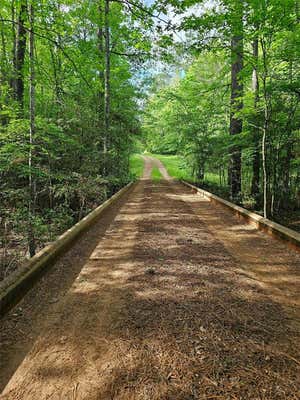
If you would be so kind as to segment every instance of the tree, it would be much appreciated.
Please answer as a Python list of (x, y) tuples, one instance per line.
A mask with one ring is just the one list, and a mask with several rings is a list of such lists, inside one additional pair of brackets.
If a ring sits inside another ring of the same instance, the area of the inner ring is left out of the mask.
[[(19, 6), (17, 24), (17, 34), (14, 38), (15, 42), (13, 46), (13, 60), (14, 70), (12, 82), (12, 86), (14, 95), (14, 98), (18, 101), (21, 112), (23, 108), (24, 92), (24, 66), (26, 46), (27, 35), (27, 31), (25, 25), (27, 18), (27, 5), (25, 0), (21, 0)], [(13, 33), (15, 30), (15, 22), (13, 19)], [(12, 3), (12, 10), (14, 14), (14, 3)]]
[[(221, 188), (212, 187), (229, 198), (255, 208), (265, 216), (276, 218), (281, 213), (297, 207), (298, 188), (299, 184), (297, 168), (299, 159), (297, 143), (299, 132), (299, 84), (299, 44), (299, 7), (294, 0), (274, 1), (246, 0), (242, 2), (233, 0), (223, 0), (217, 3), (202, 1), (166, 1), (157, 4), (158, 9), (165, 11), (171, 8), (177, 15), (177, 28), (185, 32), (185, 43), (182, 45), (194, 60), (193, 65), (198, 65), (200, 75), (204, 74), (195, 59), (208, 54), (214, 55), (216, 59), (222, 59), (226, 66), (231, 68), (230, 80), (231, 96), (223, 96), (223, 121), (229, 121), (229, 134), (226, 138), (226, 129), (216, 135), (212, 143), (210, 134), (192, 150), (194, 157), (190, 163), (193, 170), (195, 161), (199, 169), (198, 182), (204, 184), (208, 184), (206, 173), (202, 174), (203, 149), (210, 148), (205, 162), (206, 168), (212, 174), (229, 166), (228, 184)], [(177, 120), (175, 125), (175, 117), (169, 120), (170, 113), (164, 107), (165, 115), (161, 113), (157, 125), (151, 124), (151, 120), (156, 121), (153, 111), (146, 119), (146, 126), (151, 126), (162, 133), (160, 140), (151, 141), (152, 145), (158, 144), (165, 152), (172, 137), (172, 148), (179, 152), (186, 151), (181, 141), (182, 135), (175, 136), (176, 124), (184, 131), (189, 127), (197, 125), (201, 131), (201, 120), (196, 114), (200, 113), (207, 117), (206, 127), (212, 125), (219, 113), (214, 107), (210, 108), (205, 90), (198, 93), (197, 100), (186, 101), (193, 93), (190, 85), (180, 100), (189, 106), (185, 117), (177, 112)], [(224, 82), (230, 77), (226, 74), (214, 89), (218, 93), (222, 95)], [(195, 141), (189, 137), (189, 146)], [(151, 100), (150, 109), (156, 103)], [(204, 109), (204, 105), (210, 110), (210, 114)], [(195, 157), (195, 151), (199, 153), (199, 157)], [(231, 113), (227, 112), (230, 103)], [(202, 58), (204, 63), (209, 59)], [(219, 182), (224, 182), (224, 176)]]
[[(243, 69), (243, 1), (234, 1), (232, 5), (231, 16), (231, 98), (230, 133), (232, 135), (237, 135), (241, 133), (243, 128), (243, 123), (242, 118), (239, 114), (243, 107), (243, 79), (242, 75)], [(229, 179), (231, 199), (239, 202), (241, 197), (241, 152), (239, 146), (235, 145), (232, 149), (231, 154), (229, 170)]]
[[(0, 190), (0, 229), (5, 249), (1, 262), (1, 277), (21, 263), (27, 248), (29, 257), (121, 187), (131, 179), (128, 162), (134, 140), (140, 128), (140, 121), (138, 117), (140, 92), (132, 81), (137, 65), (141, 66), (150, 51), (150, 42), (144, 27), (149, 22), (150, 16), (142, 20), (142, 15), (148, 11), (147, 7), (142, 7), (138, 14), (128, 13), (128, 3), (103, 1), (64, 2), (60, 0), (52, 0), (48, 2), (17, 0), (13, 2), (4, 0), (0, 13)], [(107, 143), (106, 160), (103, 156), (103, 138)], [(135, 9), (141, 2), (136, 2)]]
[(34, 256), (36, 251), (35, 236), (33, 225), (34, 215), (35, 217), (36, 185), (35, 180), (33, 176), (32, 167), (34, 143), (35, 129), (35, 59), (35, 36), (34, 32), (35, 28), (34, 23), (35, 22), (34, 15), (34, 7), (33, 0), (31, 0), (28, 5), (29, 9), (28, 15), (29, 15), (30, 30), (29, 33), (29, 118), (30, 122), (29, 143), (29, 154), (28, 158), (29, 176), (29, 192), (28, 215), (28, 241), (30, 258)]

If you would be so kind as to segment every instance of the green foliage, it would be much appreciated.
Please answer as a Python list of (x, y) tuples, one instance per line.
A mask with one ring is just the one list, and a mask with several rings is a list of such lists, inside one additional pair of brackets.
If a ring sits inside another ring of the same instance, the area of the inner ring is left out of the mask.
[[(242, 200), (245, 204), (260, 210), (266, 200), (269, 215), (275, 216), (288, 208), (292, 210), (299, 208), (300, 178), (299, 172), (300, 90), (300, 47), (299, 8), (293, 0), (278, 1), (274, 0), (269, 1), (251, 0), (247, 1), (223, 0), (216, 4), (206, 1), (189, 1), (165, 0), (155, 4), (160, 10), (171, 9), (179, 16), (178, 24), (185, 32), (186, 42), (192, 61), (187, 64), (181, 77), (176, 77), (163, 83), (159, 77), (153, 86), (152, 93), (147, 104), (143, 121), (143, 131), (147, 141), (147, 150), (164, 154), (182, 155), (190, 170), (192, 178), (200, 184), (226, 195), (229, 191), (228, 171), (231, 154), (237, 149), (241, 152)], [(243, 104), (240, 110), (231, 109), (230, 98), (231, 81), (230, 68), (235, 58), (231, 51), (231, 38), (243, 32), (243, 67), (240, 79), (245, 87), (238, 100)], [(230, 113), (242, 120), (243, 132), (233, 136), (229, 135)], [(253, 71), (257, 72), (258, 84), (257, 93), (253, 88)], [(258, 55), (253, 54), (253, 46), (257, 40)], [(267, 140), (263, 149), (263, 132)], [(265, 161), (265, 175), (263, 171), (263, 152)], [(201, 13), (195, 12), (200, 5)], [(166, 46), (168, 41), (162, 37)]]
[[(166, 154), (182, 153), (190, 172), (190, 178), (203, 180), (204, 176), (205, 165), (208, 161), (212, 152), (216, 153), (219, 162), (221, 158), (227, 157), (224, 147), (231, 145), (224, 138), (224, 132), (226, 128), (226, 121), (225, 117), (228, 112), (228, 107), (224, 101), (228, 99), (227, 83), (228, 77), (228, 70), (222, 61), (214, 55), (207, 54), (195, 60), (186, 73), (185, 77), (180, 80), (176, 79), (170, 86), (160, 90), (151, 97), (145, 115), (143, 129), (148, 138), (147, 147), (150, 151)], [(211, 160), (212, 164), (216, 160)]]
[(131, 174), (134, 178), (135, 179), (142, 177), (143, 172), (144, 168), (144, 162), (140, 154), (132, 154), (130, 157), (130, 172)]
[[(143, 4), (139, 0), (132, 6), (111, 1), (108, 19), (111, 47), (108, 55), (110, 62), (109, 89), (105, 89), (104, 37), (100, 38), (100, 30), (104, 28), (104, 19), (99, 6), (104, 2), (63, 2), (55, 0), (34, 2), (35, 16), (34, 38), (35, 42), (34, 59), (29, 59), (29, 22), (28, 9), (24, 10), (25, 43), (23, 64), (20, 72), (16, 70), (16, 47), (20, 45), (17, 33), (18, 19), (22, 2), (18, 0), (11, 2), (5, 0), (1, 3), (0, 28), (0, 237), (5, 248), (4, 258), (15, 252), (25, 254), (29, 232), (33, 231), (37, 249), (50, 241), (123, 186), (132, 178), (129, 162), (130, 155), (135, 149), (136, 138), (140, 133), (139, 104), (142, 95), (133, 78), (137, 68), (146, 60), (151, 49), (149, 30), (153, 22)], [(30, 78), (30, 61), (34, 66), (35, 71), (33, 83), (35, 89), (34, 108), (34, 131), (30, 145)], [(109, 122), (109, 133), (105, 132), (105, 91), (110, 100), (108, 116)], [(16, 79), (20, 79), (24, 89), (21, 100), (16, 97)], [(136, 173), (141, 174), (141, 160), (136, 160)], [(107, 150), (104, 151), (104, 137), (107, 141)]]
[(161, 180), (162, 176), (162, 175), (158, 167), (154, 167), (151, 172), (151, 179), (155, 182), (159, 182)]
[(154, 157), (159, 159), (164, 165), (167, 170), (168, 174), (172, 177), (176, 179), (181, 179), (189, 181), (193, 181), (193, 177), (192, 176), (190, 167), (187, 164), (184, 158), (178, 155), (168, 155), (154, 154), (150, 154)]

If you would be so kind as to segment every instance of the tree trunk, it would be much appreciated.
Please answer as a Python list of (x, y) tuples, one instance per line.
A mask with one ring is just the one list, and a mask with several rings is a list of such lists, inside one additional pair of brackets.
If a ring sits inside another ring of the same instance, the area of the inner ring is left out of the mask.
[(7, 49), (5, 33), (3, 28), (4, 28), (3, 24), (2, 23), (1, 30), (1, 58), (0, 56), (1, 64), (0, 66), (1, 70), (1, 82), (4, 84), (7, 80), (7, 74), (8, 70), (7, 65), (7, 54), (6, 47)]
[(17, 30), (17, 34), (15, 44), (14, 67), (14, 76), (12, 82), (12, 86), (14, 97), (18, 102), (20, 106), (21, 113), (23, 109), (24, 97), (24, 70), (23, 72), (24, 65), (26, 46), (26, 30), (25, 25), (27, 17), (27, 9), (26, 2), (22, 0), (18, 17)]
[(300, 2), (299, 0), (295, 0), (295, 11), (298, 23), (300, 23)]
[(293, 141), (289, 138), (286, 145), (286, 155), (283, 163), (284, 167), (283, 184), (283, 193), (286, 200), (290, 200), (291, 189), (290, 188), (290, 181), (291, 161), (293, 157), (292, 148), (293, 150)]
[[(7, 54), (6, 47), (7, 49), (6, 40), (4, 29), (4, 26), (5, 25), (1, 24), (1, 44), (0, 65), (0, 96), (4, 101), (1, 101), (0, 106), (0, 111), (4, 111), (3, 110), (5, 106), (5, 101), (6, 94), (4, 89), (2, 93), (2, 90), (9, 79), (8, 78), (8, 65)], [(7, 123), (7, 117), (1, 113), (0, 116), (0, 124), (4, 127)]]
[[(50, 54), (53, 68), (54, 88), (54, 92), (55, 102), (57, 106), (58, 110), (57, 114), (57, 118), (60, 118), (60, 111), (62, 103), (63, 91), (61, 79), (61, 62), (59, 52), (60, 50), (56, 48), (51, 48), (50, 46)], [(60, 43), (61, 41), (60, 36), (57, 37), (57, 42)]]
[(36, 184), (32, 172), (33, 150), (34, 146), (35, 124), (35, 68), (34, 61), (35, 63), (34, 44), (34, 8), (32, 0), (29, 5), (29, 20), (30, 24), (29, 45), (29, 66), (30, 70), (29, 81), (29, 103), (30, 125), (29, 148), (29, 192), (28, 215), (28, 244), (30, 257), (34, 256), (36, 251), (35, 237), (33, 225), (35, 213), (36, 193)]
[(104, 36), (104, 6), (103, 0), (99, 0), (98, 10), (99, 14), (99, 22), (97, 35), (98, 39), (99, 66), (99, 96), (98, 110), (99, 120), (99, 129), (101, 136), (100, 141), (99, 139), (100, 144), (99, 151), (103, 158), (101, 167), (101, 171), (103, 175), (105, 175), (106, 153), (106, 140), (104, 124), (105, 102), (105, 93), (104, 95), (105, 87), (105, 70), (104, 51), (105, 47)]
[[(260, 132), (255, 127), (253, 130), (253, 144), (254, 150), (253, 155), (252, 170), (252, 174), (251, 193), (255, 200), (256, 206), (257, 206), (259, 194), (260, 172)], [(254, 95), (254, 112), (255, 118), (257, 115), (257, 106), (259, 99), (259, 84), (257, 68), (258, 62), (258, 40), (259, 39), (255, 38), (252, 44), (253, 54), (253, 62), (254, 64), (252, 76), (252, 88)]]
[(103, 147), (104, 159), (105, 171), (107, 166), (107, 153), (109, 144), (110, 136), (110, 30), (109, 19), (110, 5), (109, 0), (105, 0), (105, 15), (104, 19), (105, 31), (105, 76), (104, 78), (105, 82), (104, 111), (104, 132)]
[(15, 95), (15, 83), (16, 63), (16, 26), (17, 26), (15, 22), (16, 15), (15, 2), (16, 1), (12, 0), (11, 5), (11, 16), (12, 22), (11, 26), (12, 40), (12, 60), (13, 70), (13, 74), (10, 73), (10, 86), (12, 90), (13, 95)]
[(267, 182), (268, 182), (267, 178), (266, 157), (266, 147), (267, 127), (267, 123), (268, 119), (267, 118), (267, 113), (265, 109), (265, 116), (263, 132), (262, 145), (262, 155), (263, 175), (263, 212), (264, 218), (267, 218), (268, 213), (267, 212)]
[(269, 97), (267, 90), (267, 78), (268, 74), (267, 55), (266, 45), (265, 41), (261, 38), (261, 44), (263, 60), (263, 71), (262, 78), (263, 88), (264, 110), (263, 136), (262, 141), (262, 157), (263, 179), (263, 212), (264, 218), (268, 218), (268, 176), (267, 171), (266, 148), (266, 144), (269, 125), (270, 112)]
[[(243, 84), (241, 75), (243, 68), (243, 7), (242, 2), (236, 2), (235, 7), (235, 20), (232, 27), (231, 52), (231, 104), (230, 127), (230, 135), (239, 135), (242, 131), (242, 126), (243, 126), (241, 117), (236, 115), (237, 112), (241, 111), (243, 104), (242, 96), (243, 94)], [(241, 153), (240, 146), (235, 144), (232, 148), (231, 153), (229, 172), (230, 192), (230, 196), (233, 201), (239, 202), (241, 198)]]
[[(295, 110), (297, 109), (297, 105), (294, 104), (294, 99), (291, 95), (289, 102), (289, 110), (287, 122), (285, 132), (286, 130), (287, 139), (285, 145), (286, 154), (283, 159), (282, 182), (283, 180), (283, 191), (281, 195), (282, 207), (286, 208), (289, 203), (291, 195), (291, 162), (293, 159), (293, 149), (294, 145), (293, 134), (293, 129), (292, 127), (295, 116)], [(291, 87), (293, 87), (294, 81), (294, 73), (293, 62), (291, 59), (289, 62), (289, 83)]]

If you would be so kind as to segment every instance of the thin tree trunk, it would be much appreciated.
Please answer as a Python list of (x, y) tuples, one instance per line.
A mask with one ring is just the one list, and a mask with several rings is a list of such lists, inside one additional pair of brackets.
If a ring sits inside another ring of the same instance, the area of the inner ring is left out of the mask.
[(291, 191), (290, 183), (291, 179), (291, 161), (293, 157), (292, 148), (293, 150), (293, 141), (289, 138), (288, 138), (286, 146), (286, 154), (283, 165), (284, 165), (283, 186), (285, 199), (290, 199)]
[[(289, 102), (289, 111), (285, 130), (288, 137), (285, 144), (286, 153), (283, 159), (283, 172), (282, 176), (283, 186), (283, 192), (280, 197), (282, 202), (282, 206), (286, 208), (289, 203), (291, 196), (291, 162), (293, 159), (293, 149), (294, 145), (293, 134), (293, 129), (292, 127), (295, 116), (295, 111), (297, 107), (294, 102), (294, 99), (291, 95)], [(293, 62), (294, 61), (290, 60), (289, 65), (289, 82), (292, 88), (294, 82), (294, 75)]]
[(1, 82), (3, 82), (7, 81), (7, 59), (6, 42), (5, 33), (3, 29), (4, 27), (2, 23), (1, 30), (1, 67), (0, 65), (1, 71)]
[[(255, 200), (256, 205), (257, 207), (259, 193), (260, 173), (260, 132), (254, 127), (253, 134), (253, 145), (254, 149), (252, 167), (252, 174), (251, 193)], [(257, 68), (258, 62), (258, 40), (259, 39), (255, 38), (252, 44), (253, 54), (253, 62), (254, 64), (252, 76), (252, 88), (254, 95), (254, 115), (257, 116), (257, 105), (259, 101), (259, 84)]]
[(105, 174), (106, 154), (107, 150), (106, 143), (106, 138), (104, 125), (105, 103), (105, 64), (104, 55), (105, 51), (104, 32), (105, 28), (104, 17), (105, 12), (104, 9), (104, 4), (103, 0), (99, 0), (98, 10), (99, 14), (99, 22), (97, 35), (98, 37), (98, 42), (99, 64), (99, 80), (100, 82), (98, 111), (99, 119), (99, 130), (101, 135), (100, 146), (99, 151), (103, 158), (101, 166), (101, 171), (104, 176)]
[(264, 110), (263, 136), (262, 139), (262, 157), (263, 179), (263, 212), (264, 218), (268, 218), (268, 180), (267, 171), (266, 148), (266, 144), (270, 113), (269, 106), (269, 100), (268, 96), (266, 83), (268, 72), (267, 62), (266, 45), (263, 39), (261, 39), (261, 44), (263, 59), (263, 74), (262, 78), (263, 86)]
[[(50, 47), (50, 54), (53, 68), (54, 88), (54, 92), (55, 102), (58, 106), (60, 110), (61, 107), (63, 90), (61, 84), (61, 80), (60, 76), (61, 72), (61, 64), (59, 55), (55, 54), (60, 50)], [(57, 116), (59, 119), (60, 114), (58, 111)], [(60, 42), (60, 40), (58, 37), (57, 41)]]
[[(4, 27), (2, 23), (1, 26), (1, 50), (0, 63), (1, 61), (0, 70), (0, 95), (3, 100), (6, 95), (5, 91), (2, 92), (2, 88), (6, 85), (5, 84), (8, 80), (7, 56), (6, 49), (6, 40), (5, 36)], [(1, 113), (0, 118), (0, 124), (4, 126), (7, 124), (7, 117)], [(2, 102), (1, 101), (0, 107), (0, 111), (2, 111), (6, 103)]]
[[(241, 117), (236, 115), (243, 107), (243, 102), (242, 98), (243, 92), (243, 83), (241, 75), (243, 68), (243, 6), (242, 2), (236, 1), (235, 6), (235, 22), (233, 22), (231, 45), (231, 106), (230, 125), (230, 135), (239, 135), (242, 131), (242, 126), (243, 126)], [(240, 146), (234, 144), (231, 151), (230, 166), (229, 170), (230, 194), (232, 200), (239, 202), (241, 198), (241, 153)]]
[(105, 16), (104, 20), (105, 28), (105, 78), (104, 76), (105, 82), (105, 94), (104, 98), (105, 102), (104, 107), (105, 107), (104, 114), (104, 131), (103, 150), (104, 154), (105, 170), (107, 166), (107, 153), (109, 144), (110, 136), (110, 29), (109, 20), (110, 4), (109, 0), (105, 0)]
[(267, 123), (266, 125), (267, 118), (266, 111), (265, 114), (265, 119), (263, 131), (262, 146), (262, 157), (263, 177), (263, 212), (264, 218), (267, 218), (268, 213), (267, 212), (267, 178), (266, 159), (266, 145), (267, 127)]
[(36, 247), (34, 230), (33, 225), (35, 213), (36, 193), (36, 186), (32, 171), (33, 153), (34, 144), (35, 128), (35, 68), (34, 61), (35, 63), (34, 40), (35, 40), (34, 33), (34, 8), (33, 3), (34, 2), (30, 1), (29, 8), (29, 20), (30, 24), (29, 45), (29, 66), (30, 70), (29, 75), (29, 103), (30, 125), (29, 148), (29, 193), (28, 216), (29, 221), (28, 226), (28, 244), (30, 257), (34, 256), (36, 251)]
[(15, 22), (16, 14), (15, 6), (15, 2), (16, 1), (12, 0), (11, 5), (11, 17), (12, 21), (11, 28), (13, 47), (12, 45), (12, 60), (13, 70), (13, 74), (10, 75), (10, 86), (14, 95), (15, 91), (15, 84), (16, 64), (16, 26)]

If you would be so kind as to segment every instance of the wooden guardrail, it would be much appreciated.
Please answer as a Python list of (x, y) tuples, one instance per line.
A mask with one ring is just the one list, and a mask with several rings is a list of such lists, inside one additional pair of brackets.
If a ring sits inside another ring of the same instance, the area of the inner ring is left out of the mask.
[(42, 275), (48, 270), (59, 255), (68, 248), (79, 236), (82, 232), (86, 230), (94, 224), (106, 209), (132, 187), (133, 182), (131, 182), (98, 207), (91, 212), (85, 217), (65, 232), (55, 241), (44, 248), (33, 257), (22, 267), (13, 273), (0, 284), (0, 316), (4, 315), (20, 301)]
[(258, 229), (263, 231), (274, 237), (275, 237), (284, 241), (291, 247), (300, 252), (300, 233), (285, 227), (281, 225), (263, 217), (253, 212), (247, 210), (221, 198), (209, 192), (195, 186), (183, 180), (182, 183), (190, 188), (194, 191), (210, 200), (214, 204), (220, 205), (228, 209), (238, 217), (242, 218), (248, 222), (255, 224)]

